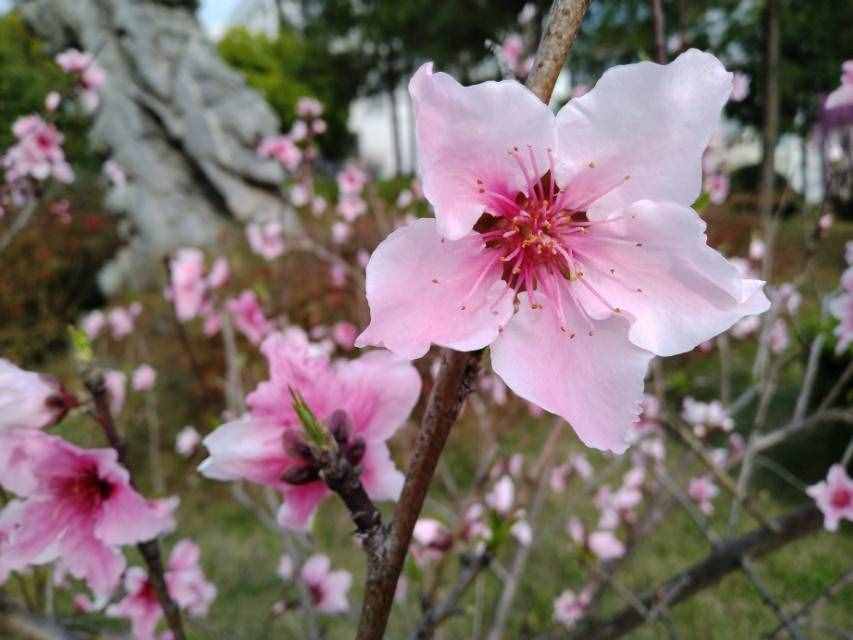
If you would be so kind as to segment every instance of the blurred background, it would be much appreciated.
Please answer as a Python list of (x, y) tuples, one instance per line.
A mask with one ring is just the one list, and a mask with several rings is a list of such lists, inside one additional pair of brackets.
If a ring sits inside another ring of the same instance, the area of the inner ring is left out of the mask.
[[(430, 210), (419, 194), (408, 78), (426, 60), (465, 83), (526, 75), (549, 2), (465, 0), (115, 0), (0, 0), (0, 151), (14, 144), (13, 123), (24, 115), (43, 112), (50, 92), (60, 92), (63, 106), (50, 112), (76, 179), (69, 184), (39, 187), (33, 213), (20, 228), (0, 216), (0, 355), (72, 381), (76, 374), (67, 331), (97, 314), (130, 309), (132, 334), (101, 328), (89, 336), (101, 363), (129, 375), (142, 362), (158, 370), (156, 394), (129, 393), (120, 420), (143, 485), (150, 493), (183, 495), (179, 526), (202, 546), (204, 567), (220, 591), (208, 617), (192, 626), (192, 638), (250, 639), (305, 636), (301, 619), (280, 604), (291, 596), (274, 569), (282, 552), (298, 557), (318, 548), (356, 576), (351, 601), (358, 604), (363, 559), (348, 537), (350, 524), (340, 505), (325, 504), (310, 539), (285, 540), (251, 514), (268, 508), (264, 494), (248, 492), (249, 509), (222, 486), (193, 472), (204, 452), (175, 450), (175, 439), (186, 425), (206, 435), (267, 373), (255, 346), (239, 334), (237, 357), (206, 324), (178, 322), (163, 292), (168, 283), (168, 260), (181, 246), (201, 247), (208, 261), (224, 255), (231, 265), (230, 292), (252, 291), (274, 324), (302, 327), (341, 357), (354, 355), (351, 340), (335, 338), (335, 327), (362, 328), (367, 320), (362, 274), (366, 256), (391, 229)], [(838, 0), (663, 0), (657, 26), (649, 0), (594, 0), (551, 101), (554, 108), (585, 92), (613, 65), (645, 60), (668, 61), (691, 46), (710, 51), (737, 75), (736, 90), (704, 161), (705, 192), (695, 207), (708, 223), (710, 244), (783, 292), (789, 284), (800, 298), (794, 309), (775, 313), (785, 324), (742, 326), (707, 348), (664, 362), (659, 372), (659, 399), (678, 415), (686, 398), (722, 402), (735, 421), (734, 431), (747, 439), (756, 425), (785, 425), (798, 401), (810, 355), (820, 363), (810, 408), (832, 391), (832, 408), (850, 407), (849, 349), (840, 352), (827, 298), (838, 292), (846, 242), (853, 240), (853, 107), (830, 111), (825, 99), (841, 85), (842, 62), (853, 58), (853, 2)], [(426, 511), (453, 528), (470, 496), (485, 492), (519, 451), (528, 471), (516, 477), (519, 504), (530, 510), (550, 423), (487, 376), (445, 455)], [(514, 605), (500, 632), (507, 638), (562, 637), (554, 625), (554, 600), (567, 586), (578, 589), (596, 574), (572, 546), (564, 524), (573, 512), (592, 519), (592, 488), (572, 487), (549, 494)], [(776, 637), (779, 619), (754, 581), (738, 573), (625, 637), (743, 638)], [(639, 593), (704, 555), (710, 546), (688, 510), (669, 505), (637, 545), (598, 604), (611, 614)], [(770, 451), (751, 479), (757, 506), (768, 518), (804, 501), (803, 487), (822, 479), (850, 441), (850, 423), (840, 420)], [(811, 602), (852, 569), (853, 531), (847, 524), (835, 535), (820, 533), (774, 555), (760, 567), (762, 583), (789, 609)], [(490, 570), (437, 638), (486, 638), (517, 551), (507, 542)], [(107, 75), (94, 108), (71, 107), (65, 99), (81, 89), (55, 62), (55, 54), (73, 47), (91, 53)], [(457, 568), (449, 559), (441, 569), (408, 566), (411, 595), (402, 599), (388, 637), (406, 637), (424, 602)], [(802, 638), (853, 638), (853, 588), (840, 589), (824, 602)], [(724, 532), (741, 533), (755, 525), (723, 490), (709, 519)], [(304, 161), (298, 168), (256, 152), (263, 141), (282, 133), (297, 143)], [(672, 479), (684, 487), (703, 470), (682, 445), (666, 443)], [(66, 617), (85, 632), (124, 627), (95, 613), (72, 613), (73, 588), (57, 596)], [(322, 633), (328, 638), (350, 638), (357, 605), (347, 615), (322, 620)], [(71, 416), (61, 433), (82, 444), (100, 444), (82, 416)], [(341, 190), (341, 174), (355, 165), (367, 181), (355, 203)], [(621, 471), (599, 452), (586, 453), (595, 470), (618, 485)], [(322, 132), (296, 106), (305, 96), (322, 102)], [(272, 224), (280, 252), (253, 240), (247, 228)], [(561, 438), (554, 465), (583, 451), (574, 437)], [(410, 425), (393, 446), (402, 467), (413, 430)], [(661, 480), (645, 487), (646, 496), (667, 494)], [(755, 403), (755, 388), (769, 389), (764, 405)], [(417, 363), (429, 382), (431, 359)]]

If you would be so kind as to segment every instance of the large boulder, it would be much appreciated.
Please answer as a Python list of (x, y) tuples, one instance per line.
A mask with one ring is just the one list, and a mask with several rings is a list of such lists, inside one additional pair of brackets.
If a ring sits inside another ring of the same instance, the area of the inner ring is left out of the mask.
[(108, 76), (92, 126), (92, 142), (124, 168), (130, 179), (125, 187), (113, 187), (107, 197), (107, 207), (132, 218), (134, 231), (129, 243), (101, 275), (102, 286), (109, 291), (125, 283), (140, 284), (151, 271), (150, 264), (178, 246), (211, 244), (227, 221), (276, 217), (292, 230), (298, 224), (292, 211), (287, 209), (278, 189), (284, 177), (279, 164), (258, 158), (255, 149), (260, 138), (278, 131), (279, 121), (264, 100), (218, 57), (217, 50), (200, 28), (191, 2), (138, 0), (27, 0), (19, 6), (29, 25), (57, 51), (73, 46), (93, 53)]

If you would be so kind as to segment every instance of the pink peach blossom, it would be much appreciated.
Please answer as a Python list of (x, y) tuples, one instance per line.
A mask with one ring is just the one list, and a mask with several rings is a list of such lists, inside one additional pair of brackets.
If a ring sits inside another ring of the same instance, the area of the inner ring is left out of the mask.
[(280, 135), (278, 136), (270, 136), (263, 139), (258, 147), (257, 152), (259, 156), (266, 158), (272, 158), (276, 160), (286, 169), (291, 172), (295, 171), (299, 166), (302, 160), (302, 153), (300, 149), (289, 136)]
[(38, 181), (43, 181), (50, 177), (67, 184), (73, 180), (73, 173), (65, 158), (62, 146), (64, 137), (52, 124), (45, 122), (39, 115), (29, 115), (17, 119), (13, 124), (12, 131), (18, 142), (10, 147), (2, 158), (2, 165), (6, 171), (6, 181), (11, 182), (28, 177)]
[(253, 344), (259, 344), (273, 328), (266, 318), (255, 293), (250, 290), (245, 290), (236, 298), (228, 299), (226, 306), (234, 321), (235, 325), (246, 337)]
[(203, 305), (206, 291), (206, 284), (204, 280), (204, 254), (197, 248), (180, 248), (170, 262), (171, 286), (170, 290), (177, 318), (183, 322), (195, 318), (199, 313)]
[(688, 494), (691, 500), (693, 500), (704, 514), (709, 515), (713, 512), (713, 499), (718, 495), (719, 490), (715, 484), (709, 476), (703, 475), (690, 480), (688, 487)]
[(730, 98), (733, 102), (742, 102), (749, 94), (751, 79), (749, 75), (741, 72), (735, 72), (733, 75), (733, 81), (732, 90)]
[(312, 606), (320, 612), (329, 614), (346, 612), (349, 608), (347, 593), (352, 581), (352, 576), (349, 572), (341, 570), (332, 571), (329, 556), (317, 554), (310, 557), (303, 566), (300, 575), (301, 580), (305, 583), (311, 596)]
[(87, 314), (81, 319), (80, 324), (81, 328), (90, 340), (96, 339), (106, 325), (106, 317), (104, 313), (98, 309)]
[(333, 224), (331, 230), (332, 239), (335, 244), (343, 244), (352, 236), (352, 229), (351, 225), (345, 222), (339, 221), (334, 223)]
[(104, 373), (104, 382), (109, 400), (109, 405), (111, 413), (114, 419), (120, 414), (124, 406), (126, 395), (126, 388), (127, 378), (125, 373), (117, 370), (109, 370)]
[(611, 530), (600, 530), (592, 532), (589, 536), (587, 543), (590, 550), (601, 560), (606, 561), (622, 557), (625, 553), (625, 546), (615, 535)]
[(283, 235), (283, 228), (281, 224), (277, 222), (272, 221), (264, 223), (252, 223), (247, 226), (246, 231), (250, 247), (257, 254), (263, 257), (267, 260), (272, 260), (280, 256), (284, 251), (285, 247)]
[(577, 594), (570, 590), (565, 590), (554, 602), (554, 620), (568, 629), (572, 629), (585, 615), (591, 600), (589, 592), (585, 590)]
[(420, 394), (420, 377), (412, 365), (386, 352), (372, 352), (353, 360), (331, 361), (321, 348), (307, 340), (303, 332), (272, 333), (260, 347), (269, 364), (270, 380), (262, 383), (247, 397), (248, 413), (214, 431), (203, 441), (210, 454), (199, 470), (208, 477), (220, 480), (244, 479), (275, 488), (283, 495), (284, 503), (279, 513), (279, 522), (284, 528), (306, 529), (317, 506), (330, 492), (316, 474), (311, 455), (306, 450), (302, 428), (293, 408), (289, 391), (291, 387), (303, 396), (308, 406), (322, 421), (337, 421), (336, 432), (342, 446), (361, 471), (361, 480), (368, 494), (375, 500), (397, 499), (404, 479), (391, 459), (387, 441), (408, 417)]
[(300, 118), (310, 119), (320, 117), (323, 113), (324, 108), (322, 103), (314, 97), (303, 96), (298, 99), (296, 106), (296, 113)]
[(117, 340), (122, 339), (132, 333), (134, 328), (134, 318), (127, 308), (120, 307), (115, 307), (108, 312), (107, 317), (107, 322), (110, 328), (112, 337)]
[(230, 275), (230, 267), (227, 259), (223, 257), (218, 257), (213, 263), (207, 277), (207, 285), (212, 289), (217, 289), (223, 286), (228, 282)]
[(367, 209), (366, 202), (358, 195), (347, 195), (338, 202), (337, 211), (345, 221), (352, 222), (365, 213)]
[(440, 521), (430, 518), (419, 518), (415, 525), (412, 536), (413, 541), (411, 549), (412, 554), (417, 563), (421, 565), (439, 560), (453, 547), (453, 537), (449, 529)]
[(136, 368), (132, 374), (132, 386), (135, 391), (147, 391), (153, 388), (157, 377), (157, 373), (155, 369), (149, 365), (143, 364)]
[(289, 193), (291, 204), (296, 207), (302, 207), (308, 204), (311, 198), (311, 193), (308, 187), (301, 183), (296, 183), (291, 188)]
[(332, 328), (332, 337), (336, 344), (344, 350), (348, 351), (352, 349), (356, 338), (358, 334), (358, 330), (356, 326), (349, 322), (343, 321), (335, 324)]
[(71, 394), (53, 377), (23, 370), (8, 360), (0, 357), (0, 432), (14, 428), (39, 429), (49, 427), (61, 421), (69, 410), (78, 404), (76, 398)]
[(201, 441), (201, 437), (194, 427), (190, 426), (185, 426), (177, 435), (175, 445), (176, 452), (183, 457), (189, 457), (194, 453)]
[(853, 104), (853, 60), (848, 60), (843, 63), (842, 68), (841, 85), (828, 96), (824, 104), (824, 108), (828, 110), (849, 107)]
[(360, 194), (368, 181), (368, 176), (361, 168), (352, 163), (348, 163), (344, 168), (337, 176), (337, 182), (340, 192), (345, 196), (351, 196)]
[(512, 479), (508, 476), (504, 474), (495, 484), (491, 491), (485, 497), (486, 504), (500, 514), (505, 515), (509, 513), (513, 506), (515, 498), (515, 488)]
[(150, 539), (171, 528), (174, 523), (170, 513), (164, 513), (137, 493), (130, 485), (127, 471), (117, 463), (117, 453), (111, 449), (84, 450), (39, 431), (19, 431), (4, 438), (2, 449), (16, 448), (25, 455), (24, 463), (31, 477), (22, 483), (20, 474), (0, 476), (0, 485), (24, 498), (19, 527), (15, 530), (4, 547), (4, 564), (14, 570), (59, 559), (63, 569), (75, 577), (84, 580), (96, 594), (106, 596), (116, 586), (126, 564), (118, 547)]
[(529, 91), (514, 81), (488, 82), (466, 88), (425, 64), (411, 80), (424, 197), (434, 206), (436, 219), (420, 219), (393, 232), (375, 251), (367, 268), (367, 295), (372, 321), (356, 344), (383, 346), (409, 359), (424, 356), (432, 343), (466, 352), (491, 345), (492, 368), (517, 395), (567, 419), (586, 445), (621, 452), (627, 447), (626, 435), (639, 412), (644, 376), (652, 356), (681, 354), (732, 326), (740, 318), (765, 311), (769, 305), (760, 281), (744, 279), (733, 265), (706, 244), (705, 224), (690, 207), (701, 191), (701, 158), (731, 91), (731, 76), (713, 56), (691, 49), (666, 67), (647, 62), (610, 69), (587, 95), (571, 100), (556, 116)]
[(61, 96), (57, 91), (52, 91), (47, 94), (45, 101), (45, 107), (48, 112), (54, 112), (58, 107), (61, 102)]
[(521, 546), (530, 546), (533, 539), (533, 531), (528, 521), (524, 520), (518, 520), (510, 527), (510, 533), (518, 542)]
[(840, 520), (846, 519), (853, 522), (853, 482), (841, 464), (836, 464), (831, 467), (825, 480), (807, 488), (807, 494), (814, 499), (824, 516), (824, 525), (827, 531), (837, 531)]

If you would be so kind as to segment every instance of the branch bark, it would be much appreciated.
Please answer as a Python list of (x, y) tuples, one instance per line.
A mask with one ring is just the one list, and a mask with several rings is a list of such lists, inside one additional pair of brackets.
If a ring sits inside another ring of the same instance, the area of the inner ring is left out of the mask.
[[(443, 358), (443, 364), (424, 415), (407, 476), (382, 553), (372, 561), (369, 554), (364, 599), (356, 640), (381, 640), (386, 628), (397, 584), (409, 547), (414, 526), (422, 509), (426, 494), (451, 428), (458, 416), (478, 372), (481, 352), (465, 353), (446, 351)], [(547, 105), (557, 79), (579, 30), (583, 18), (591, 0), (555, 0), (551, 8), (546, 29), (538, 49), (527, 87)]]
[[(821, 527), (823, 520), (821, 513), (815, 506), (810, 505), (793, 511), (774, 520), (775, 529), (768, 527), (760, 527), (744, 535), (726, 542), (715, 549), (703, 560), (673, 576), (642, 597), (641, 602), (647, 610), (674, 605), (717, 583), (728, 574), (741, 568), (745, 558), (757, 559), (816, 531)], [(571, 640), (610, 640), (624, 636), (644, 623), (645, 619), (635, 607), (627, 607), (607, 620), (591, 620), (586, 628), (565, 637)]]
[[(147, 541), (139, 543), (137, 547), (148, 569), (148, 577), (156, 592), (168, 626), (172, 632), (175, 640), (186, 640), (180, 610), (168, 591), (159, 543), (157, 539)], [(115, 426), (109, 405), (109, 399), (103, 376), (100, 372), (93, 372), (87, 378), (85, 383), (94, 403), (94, 414), (96, 421), (100, 424), (111, 447), (117, 452), (119, 462), (130, 474), (130, 483), (135, 486), (133, 476), (127, 462), (126, 448)]]

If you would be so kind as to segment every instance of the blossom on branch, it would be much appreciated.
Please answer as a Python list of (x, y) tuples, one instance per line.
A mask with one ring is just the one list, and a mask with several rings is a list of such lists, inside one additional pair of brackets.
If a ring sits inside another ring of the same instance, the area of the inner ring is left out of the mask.
[(647, 62), (610, 69), (589, 93), (570, 102), (555, 116), (536, 96), (514, 81), (488, 82), (466, 88), (425, 64), (411, 80), (423, 191), (435, 211), (435, 219), (419, 219), (395, 231), (378, 246), (367, 267), (367, 295), (372, 320), (356, 344), (383, 346), (409, 359), (424, 356), (432, 343), (468, 352), (491, 345), (492, 368), (516, 394), (568, 420), (586, 445), (622, 452), (631, 423), (638, 417), (645, 373), (652, 356), (681, 354), (724, 331), (744, 316), (761, 313), (770, 306), (759, 280), (745, 279), (725, 258), (707, 245), (704, 223), (690, 207), (701, 192), (701, 158), (732, 89), (732, 77), (713, 56), (692, 49), (665, 67)]

